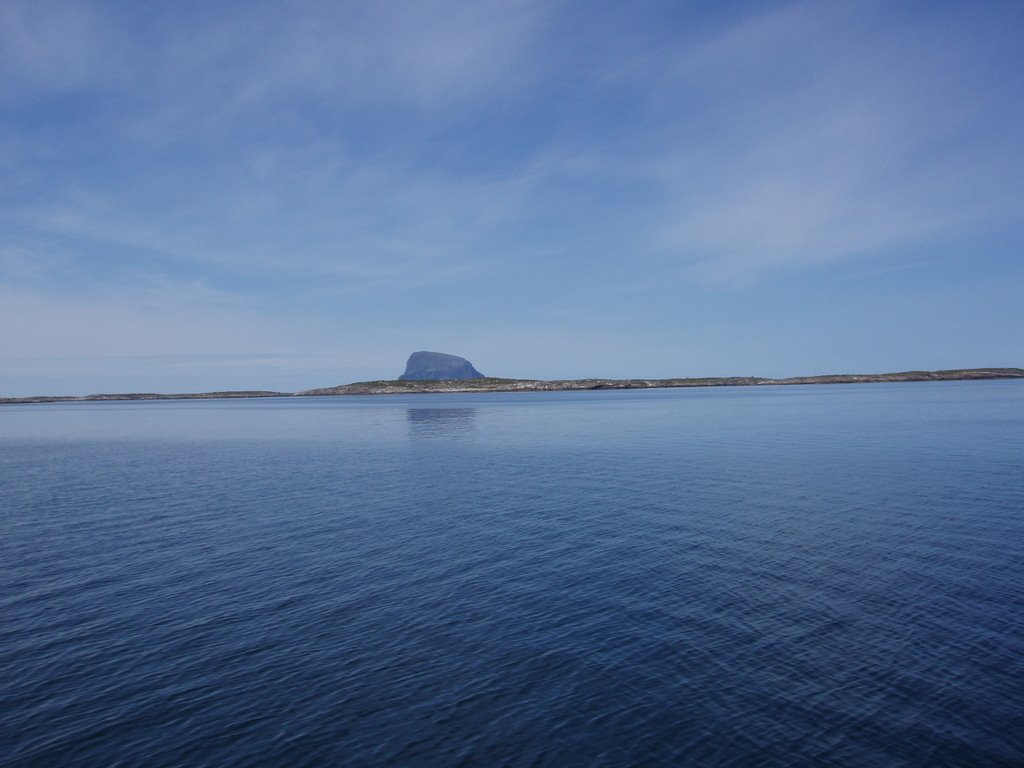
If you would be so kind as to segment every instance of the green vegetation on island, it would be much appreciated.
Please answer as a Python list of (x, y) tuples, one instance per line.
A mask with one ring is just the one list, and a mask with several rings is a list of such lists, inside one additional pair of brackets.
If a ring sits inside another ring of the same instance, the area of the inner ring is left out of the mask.
[(490, 377), (456, 380), (388, 380), (361, 382), (299, 392), (297, 396), (318, 396), (447, 392), (491, 392), (560, 391), (705, 387), (902, 382), (1024, 378), (1024, 368), (984, 368), (931, 371), (912, 371), (877, 374), (837, 374), (776, 379), (761, 377), (708, 377), (653, 379), (609, 379), (597, 378), (562, 380), (507, 379)]
[(834, 374), (776, 379), (760, 377), (710, 377), (654, 379), (608, 379), (598, 378), (563, 380), (512, 379), (488, 377), (468, 379), (436, 380), (383, 380), (353, 383), (292, 393), (265, 391), (232, 391), (186, 394), (130, 393), (124, 394), (101, 394), (82, 396), (46, 396), (11, 398), (0, 398), (0, 404), (21, 404), (67, 402), (135, 401), (360, 395), (491, 392), (537, 392), (701, 387), (789, 385), (945, 381), (999, 379), (1024, 379), (1024, 368), (976, 368), (932, 371), (911, 371), (876, 374)]

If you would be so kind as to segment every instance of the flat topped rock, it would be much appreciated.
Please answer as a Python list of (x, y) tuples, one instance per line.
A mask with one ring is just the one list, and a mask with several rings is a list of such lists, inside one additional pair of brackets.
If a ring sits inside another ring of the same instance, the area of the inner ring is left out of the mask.
[(424, 351), (419, 351), (413, 353), (408, 359), (405, 371), (398, 379), (405, 381), (441, 380), (460, 380), (484, 378), (484, 375), (477, 371), (469, 361), (461, 357), (443, 353)]

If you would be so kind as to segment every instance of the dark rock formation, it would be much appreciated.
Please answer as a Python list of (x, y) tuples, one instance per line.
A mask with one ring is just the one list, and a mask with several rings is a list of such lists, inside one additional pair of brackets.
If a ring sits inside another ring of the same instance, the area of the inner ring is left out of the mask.
[(398, 379), (402, 381), (447, 380), (463, 380), (484, 378), (483, 374), (479, 372), (464, 358), (448, 354), (424, 351), (420, 351), (412, 354), (408, 359), (405, 371)]

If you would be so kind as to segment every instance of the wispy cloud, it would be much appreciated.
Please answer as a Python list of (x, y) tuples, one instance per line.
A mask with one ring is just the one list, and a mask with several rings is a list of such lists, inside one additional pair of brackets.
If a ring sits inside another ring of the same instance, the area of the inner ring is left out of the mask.
[(707, 131), (702, 140), (670, 151), (662, 175), (670, 200), (671, 222), (664, 229), (665, 244), (697, 263), (700, 273), (722, 279), (755, 275), (777, 266), (804, 266), (931, 241), (971, 226), (1005, 220), (1014, 203), (997, 191), (1011, 188), (1024, 168), (1017, 140), (1005, 129), (1020, 113), (1003, 103), (1005, 83), (991, 84), (976, 66), (979, 51), (964, 52), (959, 37), (962, 31), (928, 18), (880, 19), (877, 4), (800, 4), (780, 8), (746, 21), (683, 56), (679, 66), (678, 92), (692, 98), (697, 118), (684, 121), (695, 131)]
[(118, 66), (102, 18), (88, 4), (71, 1), (57, 5), (15, 1), (0, 5), (0, 97), (31, 97), (40, 93), (57, 92), (79, 88), (109, 77), (115, 73)]

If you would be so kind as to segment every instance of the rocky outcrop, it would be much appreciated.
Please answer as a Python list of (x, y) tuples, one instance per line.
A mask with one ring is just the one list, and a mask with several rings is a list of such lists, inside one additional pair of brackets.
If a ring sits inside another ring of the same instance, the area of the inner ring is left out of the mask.
[(415, 381), (438, 380), (442, 381), (457, 380), (480, 379), (485, 377), (467, 360), (459, 356), (436, 352), (420, 351), (412, 354), (408, 359), (405, 371), (397, 380), (404, 381)]

